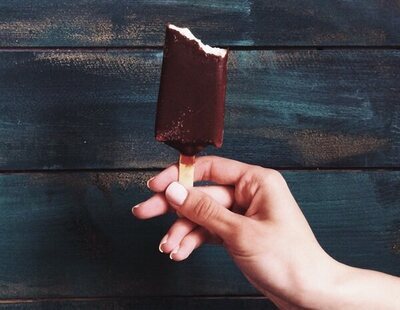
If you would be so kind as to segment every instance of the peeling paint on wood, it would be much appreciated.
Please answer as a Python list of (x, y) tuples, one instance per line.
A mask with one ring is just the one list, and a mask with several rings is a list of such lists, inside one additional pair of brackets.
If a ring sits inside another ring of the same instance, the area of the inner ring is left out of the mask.
[[(398, 104), (400, 89), (400, 53), (396, 51), (310, 51), (294, 50), (290, 51), (233, 51), (230, 56), (226, 112), (225, 140), (222, 150), (207, 148), (204, 153), (213, 153), (266, 166), (283, 167), (397, 167), (400, 159), (400, 108)], [(160, 168), (177, 160), (177, 153), (154, 140), (154, 121), (162, 53), (158, 51), (125, 51), (108, 52), (88, 51), (0, 52), (0, 168), (5, 169), (151, 168)]]
[(238, 130), (236, 133), (250, 135), (263, 139), (278, 139), (284, 141), (289, 145), (293, 147), (296, 153), (300, 154), (305, 166), (312, 166), (319, 165), (359, 155), (372, 153), (389, 146), (390, 142), (388, 138), (378, 138), (366, 136), (335, 134), (328, 133), (321, 131), (307, 129), (295, 131), (282, 128), (272, 128), (249, 130)]
[(295, 132), (293, 138), (289, 140), (289, 144), (293, 145), (299, 150), (303, 157), (305, 165), (313, 166), (319, 163), (324, 163), (331, 162), (350, 157), (374, 152), (380, 149), (384, 149), (389, 143), (389, 139), (385, 138), (378, 138), (366, 136), (359, 136), (326, 134), (312, 130), (303, 130), (305, 131)]
[(214, 45), (258, 46), (287, 45), (399, 45), (400, 9), (396, 1), (356, 0), (339, 2), (330, 0), (322, 2), (317, 0), (296, 1), (290, 0), (275, 0), (271, 1), (255, 0), (242, 1), (236, 0), (223, 0), (217, 1), (207, 0), (197, 1), (129, 0), (112, 2), (108, 1), (77, 1), (57, 2), (46, 0), (35, 1), (35, 5), (25, 1), (2, 1), (0, 8), (0, 46), (151, 46), (163, 44), (164, 30), (166, 22), (172, 22), (182, 26), (188, 26), (204, 41)]

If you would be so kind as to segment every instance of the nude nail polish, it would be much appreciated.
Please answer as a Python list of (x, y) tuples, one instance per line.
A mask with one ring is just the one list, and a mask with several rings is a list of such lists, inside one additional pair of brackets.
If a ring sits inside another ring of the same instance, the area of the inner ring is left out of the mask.
[(150, 182), (156, 177), (153, 177), (149, 179), (146, 183), (147, 188), (151, 189), (150, 188), (150, 184), (149, 186)]
[(159, 251), (162, 253), (164, 253), (162, 249), (162, 245), (166, 244), (167, 243), (168, 235), (165, 235), (162, 239), (159, 245)]
[(170, 254), (169, 257), (172, 261), (173, 259), (173, 255), (177, 254), (179, 250), (179, 247), (175, 248)]

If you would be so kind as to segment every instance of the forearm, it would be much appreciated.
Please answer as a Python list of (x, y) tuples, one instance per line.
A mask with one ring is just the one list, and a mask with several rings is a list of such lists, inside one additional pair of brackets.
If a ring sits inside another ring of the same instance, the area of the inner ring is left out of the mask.
[(400, 309), (400, 278), (374, 271), (350, 267), (339, 263), (330, 288), (330, 293), (325, 296), (329, 296), (324, 303), (326, 309), (332, 308), (333, 309)]
[(338, 290), (342, 297), (343, 307), (352, 308), (357, 307), (367, 309), (400, 309), (400, 278), (399, 278), (375, 271), (359, 269), (358, 268), (346, 267), (344, 272), (338, 282)]

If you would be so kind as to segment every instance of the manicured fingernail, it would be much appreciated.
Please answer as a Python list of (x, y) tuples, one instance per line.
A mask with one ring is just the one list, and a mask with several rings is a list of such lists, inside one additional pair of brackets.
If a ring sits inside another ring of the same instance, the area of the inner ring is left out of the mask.
[(166, 197), (168, 201), (175, 205), (179, 206), (183, 204), (188, 194), (188, 193), (185, 187), (177, 182), (174, 182), (170, 184), (166, 190)]
[(178, 253), (179, 249), (179, 247), (175, 248), (170, 254), (169, 257), (172, 261), (174, 259), (173, 256), (174, 255)]
[(162, 249), (162, 245), (166, 244), (167, 243), (168, 235), (165, 235), (162, 239), (159, 245), (159, 251), (162, 253), (164, 253)]
[(156, 177), (153, 177), (149, 179), (146, 184), (148, 186), (146, 187), (150, 189), (150, 182)]
[(132, 207), (132, 213), (134, 213), (134, 210), (140, 207), (141, 205), (142, 204), (138, 204)]

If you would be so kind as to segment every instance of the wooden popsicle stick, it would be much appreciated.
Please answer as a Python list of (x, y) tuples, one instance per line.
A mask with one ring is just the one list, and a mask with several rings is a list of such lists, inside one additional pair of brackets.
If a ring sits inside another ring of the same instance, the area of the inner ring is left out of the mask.
[(179, 174), (178, 179), (179, 183), (180, 183), (186, 187), (193, 187), (194, 179), (194, 168), (195, 156), (188, 156), (181, 154), (180, 153), (179, 162)]

